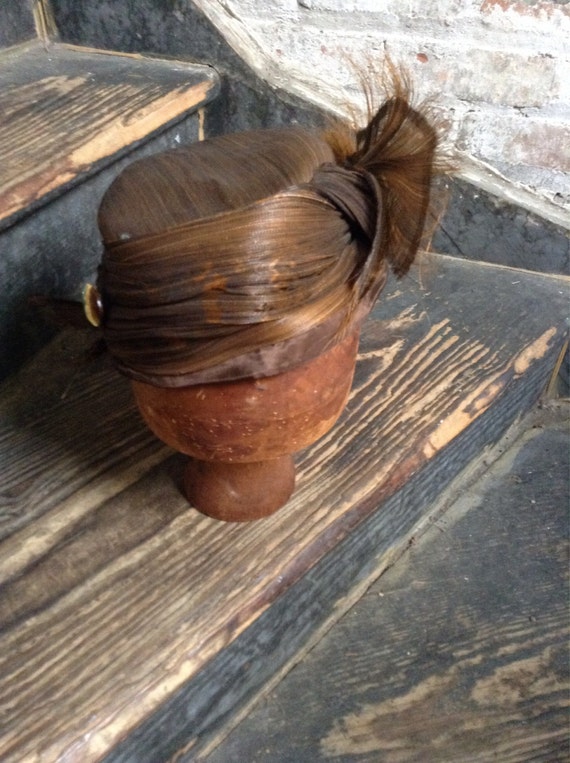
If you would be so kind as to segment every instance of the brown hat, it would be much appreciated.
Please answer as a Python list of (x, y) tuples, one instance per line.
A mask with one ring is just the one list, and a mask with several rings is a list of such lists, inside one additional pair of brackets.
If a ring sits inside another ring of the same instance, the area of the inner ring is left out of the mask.
[(160, 386), (175, 387), (207, 382), (273, 375), (312, 359), (341, 339), (369, 311), (386, 280), (389, 264), (398, 276), (407, 271), (418, 249), (426, 214), (436, 140), (434, 127), (399, 94), (387, 100), (362, 131), (352, 132), (344, 128), (322, 134), (299, 128), (247, 132), (214, 138), (143, 159), (130, 165), (110, 186), (100, 206), (99, 223), (105, 246), (97, 287), (101, 305), (101, 324), (108, 347), (119, 369), (132, 378)]

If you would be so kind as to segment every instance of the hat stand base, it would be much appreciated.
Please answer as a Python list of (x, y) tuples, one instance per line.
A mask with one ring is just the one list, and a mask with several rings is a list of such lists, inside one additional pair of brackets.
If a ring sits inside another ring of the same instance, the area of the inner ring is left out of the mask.
[(184, 477), (184, 492), (189, 502), (200, 512), (216, 519), (228, 522), (243, 522), (262, 518), (273, 514), (287, 502), (293, 492), (295, 485), (295, 467), (292, 455), (285, 455), (278, 458), (254, 462), (240, 462), (204, 461), (192, 458), (188, 462)]

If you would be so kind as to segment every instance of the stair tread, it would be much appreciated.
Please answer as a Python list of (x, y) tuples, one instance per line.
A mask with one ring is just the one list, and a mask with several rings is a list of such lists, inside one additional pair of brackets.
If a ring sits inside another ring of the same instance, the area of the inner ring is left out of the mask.
[(568, 580), (568, 522), (570, 458), (569, 439), (570, 401), (547, 401), (498, 443), (499, 457), (479, 479), (469, 485), (442, 514), (436, 514), (396, 563), (380, 575), (356, 604), (319, 643), (206, 759), (210, 763), (253, 761), (260, 763), (322, 763), (333, 760), (473, 762), (478, 761), (559, 761), (567, 759), (568, 743), (567, 671), (569, 653)]
[(0, 228), (10, 224), (23, 213), (37, 207), (62, 189), (69, 187), (92, 171), (102, 167), (147, 137), (208, 102), (217, 93), (217, 74), (209, 67), (179, 61), (154, 59), (138, 55), (112, 53), (60, 44), (48, 44), (37, 41), (2, 51), (0, 59), (0, 154), (3, 158), (0, 170)]
[[(65, 334), (5, 386), (0, 395), (0, 476), (4, 538), (0, 545), (0, 624), (0, 694), (11, 707), (0, 741), (1, 759), (20, 759), (41, 749), (45, 761), (72, 754), (83, 761), (136, 753), (137, 761), (161, 759), (156, 745), (196, 744), (199, 736), (238, 702), (246, 686), (263, 675), (262, 660), (274, 671), (324, 612), (361, 556), (388, 553), (404, 541), (440, 489), (537, 399), (567, 338), (568, 280), (430, 254), (414, 278), (390, 283), (363, 329), (353, 391), (344, 415), (330, 433), (298, 456), (298, 487), (290, 503), (270, 519), (246, 525), (224, 525), (189, 510), (177, 486), (183, 459), (154, 440), (139, 420), (126, 383), (103, 358), (79, 366), (80, 349), (91, 339)], [(201, 706), (195, 708), (189, 692), (196, 685)], [(262, 654), (251, 670), (252, 654)]]

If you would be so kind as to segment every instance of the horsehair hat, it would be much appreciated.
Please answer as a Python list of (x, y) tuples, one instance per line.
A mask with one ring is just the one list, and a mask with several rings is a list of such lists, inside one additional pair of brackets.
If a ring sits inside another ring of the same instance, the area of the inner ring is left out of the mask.
[(105, 246), (97, 286), (100, 302), (97, 308), (105, 339), (118, 368), (131, 378), (166, 387), (272, 375), (306, 362), (337, 342), (368, 313), (385, 282), (390, 265), (397, 276), (407, 272), (419, 247), (427, 210), (437, 139), (435, 129), (423, 112), (413, 109), (401, 89), (382, 105), (358, 133), (341, 126), (323, 134), (301, 128), (243, 132), (214, 138), (143, 159), (130, 165), (113, 183), (100, 204), (99, 223)]

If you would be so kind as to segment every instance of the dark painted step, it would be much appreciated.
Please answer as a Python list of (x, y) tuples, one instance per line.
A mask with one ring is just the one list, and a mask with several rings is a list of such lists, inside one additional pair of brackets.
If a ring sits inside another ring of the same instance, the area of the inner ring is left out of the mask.
[(568, 761), (569, 634), (568, 584), (570, 451), (569, 446), (570, 401), (552, 402), (532, 413), (510, 437), (505, 451), (490, 469), (429, 525), (430, 529), (397, 560), (274, 691), (264, 697), (251, 713), (206, 760), (210, 763), (245, 761), (252, 763), (423, 763), (461, 763), (497, 760), (506, 763)]
[(202, 111), (218, 92), (217, 74), (209, 67), (132, 55), (115, 54), (36, 41), (0, 52), (0, 245), (2, 253), (0, 264), (0, 378), (13, 369), (38, 343), (39, 323), (27, 303), (28, 295), (36, 293), (70, 297), (95, 270), (100, 254), (100, 239), (96, 225), (96, 213), (102, 194), (124, 164), (141, 155), (201, 138)]
[(143, 427), (131, 401), (127, 383), (102, 359), (81, 365), (82, 350), (92, 340), (66, 332), (2, 389), (0, 449), (3, 541), (0, 545), (0, 622), (0, 704), (4, 721), (0, 742), (1, 760), (22, 760), (34, 755), (49, 760), (161, 761), (177, 753), (190, 761), (324, 624), (341, 616), (372, 567), (400, 552), (445, 486), (539, 397), (553, 371), (567, 337), (568, 280), (433, 255), (425, 257), (412, 278), (390, 284), (363, 330), (354, 388), (344, 415), (328, 436), (298, 455), (299, 485), (292, 501), (273, 517), (250, 525), (223, 525), (188, 508), (177, 487), (183, 460), (158, 443)]

